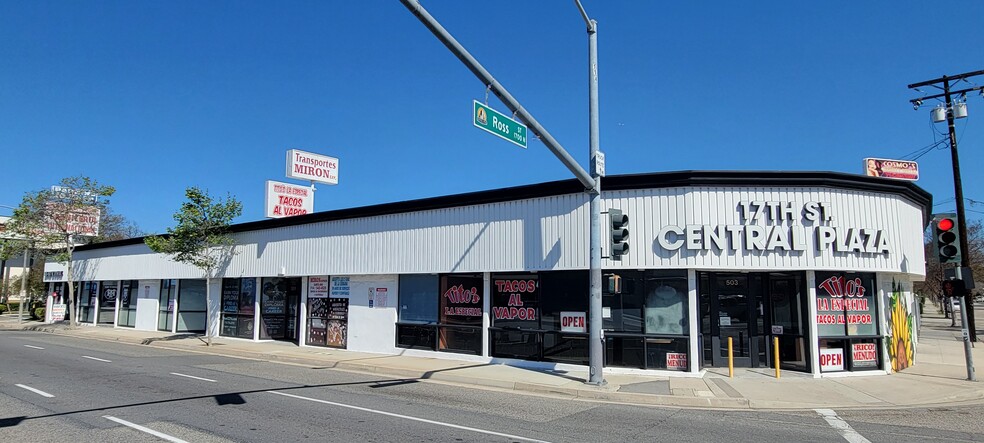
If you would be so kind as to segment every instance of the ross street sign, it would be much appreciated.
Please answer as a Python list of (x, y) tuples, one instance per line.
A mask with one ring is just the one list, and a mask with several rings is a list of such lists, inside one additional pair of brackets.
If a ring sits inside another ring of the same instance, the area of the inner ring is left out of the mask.
[(527, 148), (527, 134), (528, 130), (526, 126), (481, 103), (474, 100), (473, 124), (477, 127), (501, 138), (518, 145), (523, 148)]

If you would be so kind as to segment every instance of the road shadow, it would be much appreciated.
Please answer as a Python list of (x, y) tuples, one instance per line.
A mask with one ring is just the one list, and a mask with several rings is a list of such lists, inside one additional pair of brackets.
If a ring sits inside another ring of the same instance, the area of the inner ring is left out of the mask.
[(205, 342), (203, 335), (192, 333), (184, 333), (182, 334), (176, 334), (165, 336), (148, 338), (141, 341), (141, 345), (148, 345), (160, 341), (169, 341), (189, 339), (194, 338), (198, 338), (200, 341)]

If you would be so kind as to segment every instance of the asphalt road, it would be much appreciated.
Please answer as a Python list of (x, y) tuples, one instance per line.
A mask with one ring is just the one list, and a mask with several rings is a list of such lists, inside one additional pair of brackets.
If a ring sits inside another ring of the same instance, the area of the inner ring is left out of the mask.
[(731, 412), (650, 407), (569, 400), (339, 371), (327, 368), (284, 364), (111, 342), (93, 341), (35, 332), (0, 331), (0, 442), (67, 441), (135, 442), (142, 441), (239, 441), (450, 442), (473, 441), (625, 442), (634, 441), (701, 442), (757, 441), (762, 442), (925, 442), (984, 441), (980, 407), (866, 411)]

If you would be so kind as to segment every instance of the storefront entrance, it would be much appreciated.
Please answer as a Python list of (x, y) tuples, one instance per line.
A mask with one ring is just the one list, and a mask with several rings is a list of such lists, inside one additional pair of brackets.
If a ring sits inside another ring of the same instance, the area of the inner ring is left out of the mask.
[(728, 367), (729, 337), (731, 341), (733, 362), (736, 367), (771, 367), (773, 359), (772, 338), (779, 337), (780, 364), (783, 368), (808, 371), (807, 328), (806, 295), (803, 273), (699, 273), (699, 290), (700, 298), (702, 362), (704, 366)]

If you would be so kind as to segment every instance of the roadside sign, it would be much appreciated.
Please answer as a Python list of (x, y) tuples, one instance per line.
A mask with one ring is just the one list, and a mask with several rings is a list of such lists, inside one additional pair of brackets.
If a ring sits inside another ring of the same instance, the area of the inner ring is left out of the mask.
[(477, 127), (517, 145), (523, 148), (527, 148), (527, 134), (528, 130), (526, 126), (477, 101), (474, 101), (473, 124)]
[(865, 158), (864, 161), (865, 174), (868, 176), (890, 178), (913, 181), (919, 180), (918, 164), (913, 161), (872, 158)]
[(338, 185), (338, 159), (333, 157), (293, 149), (287, 151), (287, 166), (286, 177), (295, 179), (306, 180), (334, 185)]
[(594, 167), (595, 173), (599, 176), (603, 177), (606, 175), (605, 170), (605, 154), (601, 151), (597, 151), (595, 157)]
[(296, 185), (269, 180), (266, 183), (266, 195), (265, 216), (268, 218), (280, 218), (311, 213), (313, 212), (314, 204), (314, 191), (309, 187)]

